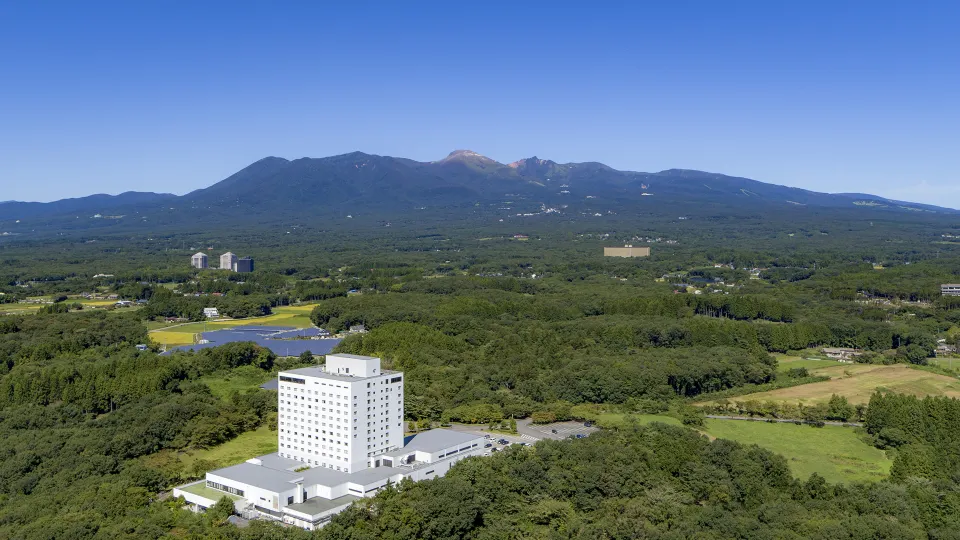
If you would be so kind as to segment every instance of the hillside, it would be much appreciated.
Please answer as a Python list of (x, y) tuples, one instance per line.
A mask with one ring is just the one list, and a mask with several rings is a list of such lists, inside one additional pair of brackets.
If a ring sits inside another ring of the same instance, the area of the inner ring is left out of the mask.
[[(703, 171), (674, 169), (653, 173), (619, 171), (595, 162), (561, 164), (534, 156), (505, 165), (470, 150), (457, 150), (440, 160), (427, 162), (355, 152), (331, 157), (289, 160), (277, 157), (264, 158), (217, 183), (182, 196), (131, 192), (115, 196), (99, 195), (46, 203), (0, 202), (0, 232), (17, 233), (17, 220), (30, 221), (31, 229), (100, 229), (116, 226), (123, 215), (122, 225), (148, 224), (153, 227), (189, 223), (231, 223), (259, 215), (261, 223), (273, 216), (294, 212), (305, 220), (352, 216), (383, 220), (405, 218), (416, 212), (454, 217), (462, 214), (463, 209), (495, 216), (552, 209), (559, 214), (642, 214), (671, 216), (707, 212), (719, 215), (766, 214), (807, 209), (840, 209), (851, 213), (880, 211), (893, 220), (899, 214), (958, 214), (956, 210), (887, 199), (867, 194), (828, 194)], [(95, 214), (115, 219), (92, 221)]]

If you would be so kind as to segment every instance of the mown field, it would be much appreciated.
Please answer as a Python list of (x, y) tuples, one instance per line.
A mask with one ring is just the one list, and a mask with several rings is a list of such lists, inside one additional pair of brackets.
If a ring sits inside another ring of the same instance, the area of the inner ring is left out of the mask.
[(919, 396), (937, 396), (960, 397), (960, 381), (955, 378), (910, 367), (906, 365), (837, 364), (832, 366), (812, 369), (810, 374), (831, 376), (829, 381), (819, 382), (765, 392), (755, 393), (737, 397), (737, 401), (755, 400), (810, 404), (826, 403), (833, 394), (845, 397), (853, 404), (866, 404), (875, 391), (889, 391)]
[(855, 429), (837, 426), (826, 426), (822, 428), (796, 424), (708, 419), (703, 431), (713, 437), (733, 440), (746, 444), (755, 444), (785, 456), (795, 477), (806, 480), (814, 471), (830, 482), (847, 482), (878, 481), (887, 477), (892, 463), (883, 451), (869, 445), (859, 438)]
[[(700, 431), (709, 437), (734, 440), (744, 444), (754, 444), (782, 455), (786, 458), (795, 477), (806, 480), (814, 471), (831, 482), (880, 481), (888, 475), (891, 463), (884, 452), (862, 441), (854, 428), (835, 426), (819, 428), (803, 425), (732, 420), (707, 419)], [(672, 425), (681, 425), (677, 419), (670, 416), (645, 414), (631, 415), (612, 413), (602, 413), (595, 416), (595, 420), (604, 428), (618, 428), (631, 418), (641, 423), (660, 422)]]

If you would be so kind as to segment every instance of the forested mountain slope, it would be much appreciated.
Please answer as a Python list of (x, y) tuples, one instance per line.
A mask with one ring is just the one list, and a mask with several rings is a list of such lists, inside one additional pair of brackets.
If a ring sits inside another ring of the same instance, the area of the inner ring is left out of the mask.
[[(178, 197), (147, 193), (127, 193), (113, 197), (101, 195), (46, 203), (0, 202), (0, 229), (15, 234), (39, 229), (154, 229), (187, 224), (232, 224), (248, 222), (254, 217), (265, 222), (294, 212), (305, 221), (350, 217), (385, 220), (407, 218), (458, 221), (480, 217), (508, 217), (518, 213), (537, 213), (546, 209), (570, 217), (599, 214), (679, 216), (707, 212), (732, 215), (763, 213), (774, 216), (783, 211), (843, 211), (849, 217), (868, 219), (875, 215), (906, 216), (917, 213), (956, 215), (956, 210), (890, 200), (868, 194), (827, 194), (701, 171), (675, 169), (652, 173), (618, 171), (597, 162), (559, 164), (536, 156), (505, 165), (470, 151), (460, 150), (439, 161), (427, 162), (355, 152), (332, 157), (291, 159), (267, 157), (212, 185)], [(91, 218), (98, 214), (124, 217), (108, 220)]]

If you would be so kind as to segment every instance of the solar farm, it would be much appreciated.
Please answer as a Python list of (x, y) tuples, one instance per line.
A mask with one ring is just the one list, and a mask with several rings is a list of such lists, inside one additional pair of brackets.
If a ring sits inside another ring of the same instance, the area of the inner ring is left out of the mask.
[(222, 345), (233, 342), (253, 342), (272, 351), (279, 356), (297, 356), (307, 351), (317, 354), (328, 354), (341, 340), (337, 338), (327, 338), (321, 337), (321, 330), (317, 328), (298, 329), (290, 327), (262, 326), (247, 325), (228, 329), (201, 333), (201, 342), (177, 346), (167, 350), (164, 354), (169, 354), (175, 351), (198, 350)]

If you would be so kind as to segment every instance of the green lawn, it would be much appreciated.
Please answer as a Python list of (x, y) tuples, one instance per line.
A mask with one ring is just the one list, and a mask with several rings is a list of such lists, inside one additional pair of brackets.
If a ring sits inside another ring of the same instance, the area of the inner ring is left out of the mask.
[(242, 497), (228, 493), (215, 490), (206, 486), (205, 483), (198, 483), (182, 489), (183, 491), (204, 497), (214, 501), (218, 501), (225, 496), (235, 501), (240, 500)]
[(215, 447), (203, 450), (196, 450), (185, 453), (179, 454), (179, 460), (186, 470), (191, 470), (192, 465), (199, 460), (204, 460), (210, 463), (213, 468), (220, 468), (244, 462), (250, 458), (278, 451), (278, 439), (277, 432), (264, 425), (255, 430), (243, 433), (234, 439)]
[(819, 428), (804, 425), (798, 426), (794, 424), (708, 419), (703, 430), (712, 437), (730, 439), (746, 444), (756, 444), (786, 457), (795, 477), (806, 480), (814, 471), (830, 482), (882, 481), (888, 475), (891, 463), (883, 451), (868, 445), (859, 439), (854, 429), (835, 426)]

